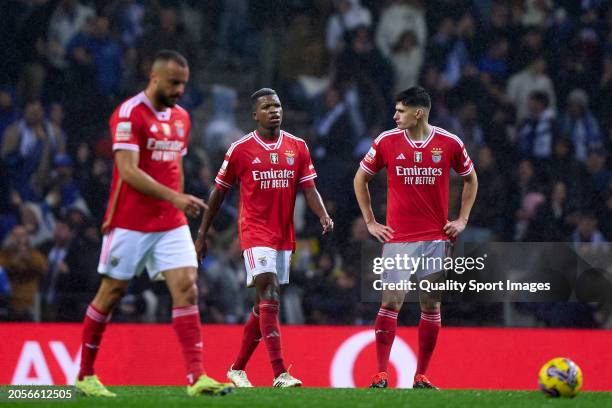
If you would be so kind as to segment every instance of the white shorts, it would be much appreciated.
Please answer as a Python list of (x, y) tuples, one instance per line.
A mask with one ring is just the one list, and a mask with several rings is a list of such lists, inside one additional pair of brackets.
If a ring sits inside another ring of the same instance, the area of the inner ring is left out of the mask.
[[(410, 280), (411, 274), (416, 274), (418, 281), (428, 276), (445, 270), (443, 267), (445, 257), (450, 256), (450, 250), (451, 246), (449, 241), (419, 241), (417, 242), (393, 243), (386, 243), (383, 247), (382, 257), (395, 259), (398, 255), (401, 259), (405, 256), (413, 259), (417, 264), (416, 270), (410, 269), (393, 269), (386, 271), (382, 274), (382, 278), (383, 282), (396, 283), (403, 281)], [(409, 266), (414, 265), (413, 261), (409, 261)]]
[(253, 286), (255, 276), (264, 273), (276, 273), (279, 284), (289, 284), (289, 279), (290, 261), (292, 250), (278, 250), (267, 247), (253, 247), (243, 251), (247, 275), (247, 287)]
[(163, 280), (162, 272), (172, 269), (184, 267), (198, 267), (195, 249), (188, 226), (184, 225), (171, 230), (159, 232), (144, 232), (118, 228), (114, 228), (104, 235), (101, 254), (98, 269), (98, 273), (120, 280), (129, 280), (141, 274), (145, 266), (151, 280)]

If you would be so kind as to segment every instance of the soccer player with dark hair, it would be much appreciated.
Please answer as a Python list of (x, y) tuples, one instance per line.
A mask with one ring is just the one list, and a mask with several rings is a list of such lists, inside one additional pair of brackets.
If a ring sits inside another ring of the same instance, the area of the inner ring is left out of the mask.
[[(428, 123), (431, 102), (428, 94), (423, 88), (416, 86), (399, 93), (396, 99), (394, 119), (398, 127), (381, 134), (376, 138), (361, 163), (354, 180), (355, 193), (369, 232), (384, 244), (382, 258), (406, 257), (428, 259), (439, 262), (423, 262), (414, 270), (403, 270), (400, 264), (382, 275), (384, 283), (397, 283), (409, 279), (412, 273), (416, 273), (417, 279), (439, 282), (445, 279), (441, 264), (451, 243), (465, 229), (476, 195), (478, 183), (473, 164), (461, 140), (455, 135)], [(397, 316), (405, 299), (406, 291), (383, 290), (382, 303), (375, 322), (376, 349), (378, 364), (378, 372), (372, 380), (371, 388), (386, 388), (388, 384), (387, 366), (397, 324)], [(435, 388), (427, 378), (426, 373), (436, 342), (441, 323), (440, 309), (441, 297), (439, 293), (419, 291), (421, 315), (418, 331), (419, 345), (417, 368), (414, 380), (414, 388)], [(376, 173), (387, 167), (388, 200), (386, 225), (376, 222), (372, 208), (368, 185)], [(449, 177), (451, 168), (463, 178), (463, 191), (459, 219), (448, 221)]]
[(176, 103), (183, 93), (189, 77), (189, 67), (184, 57), (174, 51), (162, 50), (154, 57), (147, 89), (122, 103), (114, 112), (109, 121), (115, 161), (109, 202), (102, 227), (104, 234), (98, 270), (103, 276), (97, 294), (87, 309), (83, 324), (81, 362), (76, 385), (77, 389), (89, 396), (115, 397), (94, 374), (94, 364), (104, 331), (113, 311), (125, 293), (132, 278), (142, 273), (145, 266), (151, 279), (165, 279), (172, 298), (172, 323), (185, 359), (188, 383), (187, 393), (192, 396), (204, 393), (218, 395), (227, 393), (234, 385), (219, 383), (205, 374), (202, 363), (202, 343), (200, 318), (197, 303), (197, 257), (185, 216), (197, 216), (206, 205), (201, 199), (183, 193), (183, 179), (182, 158), (187, 152), (188, 138), (191, 124), (189, 114)]
[(256, 286), (256, 301), (245, 327), (239, 354), (227, 373), (228, 378), (238, 387), (252, 387), (245, 371), (246, 365), (261, 340), (265, 343), (274, 374), (273, 387), (293, 387), (302, 385), (301, 381), (288, 373), (282, 355), (279, 316), (280, 285), (289, 283), (290, 257), (295, 248), (295, 235), (293, 222), (294, 206), (297, 193), (301, 190), (309, 207), (319, 218), (324, 234), (333, 230), (333, 223), (315, 186), (314, 180), (317, 175), (313, 166), (307, 145), (303, 140), (280, 129), (283, 113), (280, 99), (274, 90), (264, 87), (251, 96), (253, 107), (252, 116), (258, 127), (230, 146), (215, 180), (216, 184), (209, 198), (208, 208), (204, 214), (195, 245), (200, 260), (207, 252), (206, 234), (227, 192), (236, 182), (240, 182), (240, 209), (238, 231), (247, 273), (247, 287)]

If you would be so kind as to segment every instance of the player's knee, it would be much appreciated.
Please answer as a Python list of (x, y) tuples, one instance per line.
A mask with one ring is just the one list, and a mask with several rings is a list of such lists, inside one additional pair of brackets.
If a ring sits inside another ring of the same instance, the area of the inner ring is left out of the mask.
[(388, 310), (392, 310), (398, 312), (401, 310), (402, 306), (402, 302), (400, 301), (389, 301), (387, 302), (383, 302), (381, 306), (386, 309)]
[(183, 301), (190, 304), (195, 304), (198, 296), (198, 290), (194, 279), (186, 278), (181, 281), (178, 288), (178, 294)]
[(118, 285), (112, 285), (114, 286), (109, 286), (100, 291), (96, 297), (94, 303), (98, 305), (103, 311), (108, 312), (112, 311), (124, 296), (126, 292), (126, 287)]
[(439, 313), (441, 308), (441, 302), (436, 299), (433, 299), (429, 298), (427, 299), (422, 299), (420, 302), (421, 311), (425, 312), (434, 313)]
[(266, 285), (265, 285), (261, 293), (260, 294), (260, 299), (262, 300), (266, 300), (279, 301), (280, 299), (280, 289), (278, 285), (274, 283), (270, 283)]

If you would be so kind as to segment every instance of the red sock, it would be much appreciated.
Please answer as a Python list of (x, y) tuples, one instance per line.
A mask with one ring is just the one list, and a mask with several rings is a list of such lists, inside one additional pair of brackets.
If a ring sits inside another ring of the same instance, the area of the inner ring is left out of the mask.
[(375, 323), (376, 350), (379, 372), (387, 372), (387, 368), (390, 354), (395, 335), (397, 324), (397, 320), (398, 312), (381, 307), (376, 318)]
[(425, 374), (427, 370), (430, 360), (436, 344), (438, 335), (441, 325), (441, 318), (440, 313), (436, 313), (422, 312), (418, 330), (419, 346), (416, 374)]
[(259, 317), (253, 310), (249, 318), (244, 327), (243, 336), (240, 351), (235, 361), (232, 366), (233, 369), (238, 370), (244, 370), (249, 360), (262, 338), (260, 327)]
[(87, 309), (83, 324), (80, 371), (77, 379), (82, 380), (84, 376), (90, 376), (94, 374), (94, 364), (102, 337), (107, 324), (111, 317), (111, 314), (104, 314), (90, 304)]
[(261, 334), (268, 351), (270, 362), (272, 366), (275, 378), (287, 371), (283, 361), (282, 354), (280, 327), (278, 316), (279, 310), (279, 304), (277, 301), (269, 300), (263, 300), (259, 302), (260, 319), (259, 319)]
[(199, 311), (197, 305), (182, 307), (176, 307), (172, 309), (172, 324), (178, 338), (183, 354), (186, 366), (188, 383), (191, 385), (204, 373), (202, 359), (202, 350), (203, 346), (201, 334), (201, 328)]

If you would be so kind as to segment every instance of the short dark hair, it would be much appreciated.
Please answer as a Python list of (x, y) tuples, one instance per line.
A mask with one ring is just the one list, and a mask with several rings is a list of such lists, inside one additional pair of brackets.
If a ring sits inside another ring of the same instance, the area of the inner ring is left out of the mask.
[(431, 100), (430, 96), (425, 89), (419, 86), (414, 86), (398, 93), (395, 99), (395, 102), (400, 102), (406, 106), (413, 106), (420, 107), (431, 108)]
[(539, 90), (535, 90), (537, 91), (534, 91), (529, 94), (529, 98), (530, 98), (540, 103), (546, 108), (548, 107), (550, 103), (550, 99), (548, 95), (545, 91)]
[(255, 108), (257, 101), (260, 97), (271, 95), (277, 95), (277, 93), (274, 89), (270, 88), (261, 88), (253, 93), (250, 97), (252, 104), (253, 109)]
[(153, 63), (159, 61), (166, 62), (173, 61), (182, 67), (188, 67), (188, 62), (186, 58), (178, 52), (173, 50), (164, 49), (157, 52), (154, 58)]

